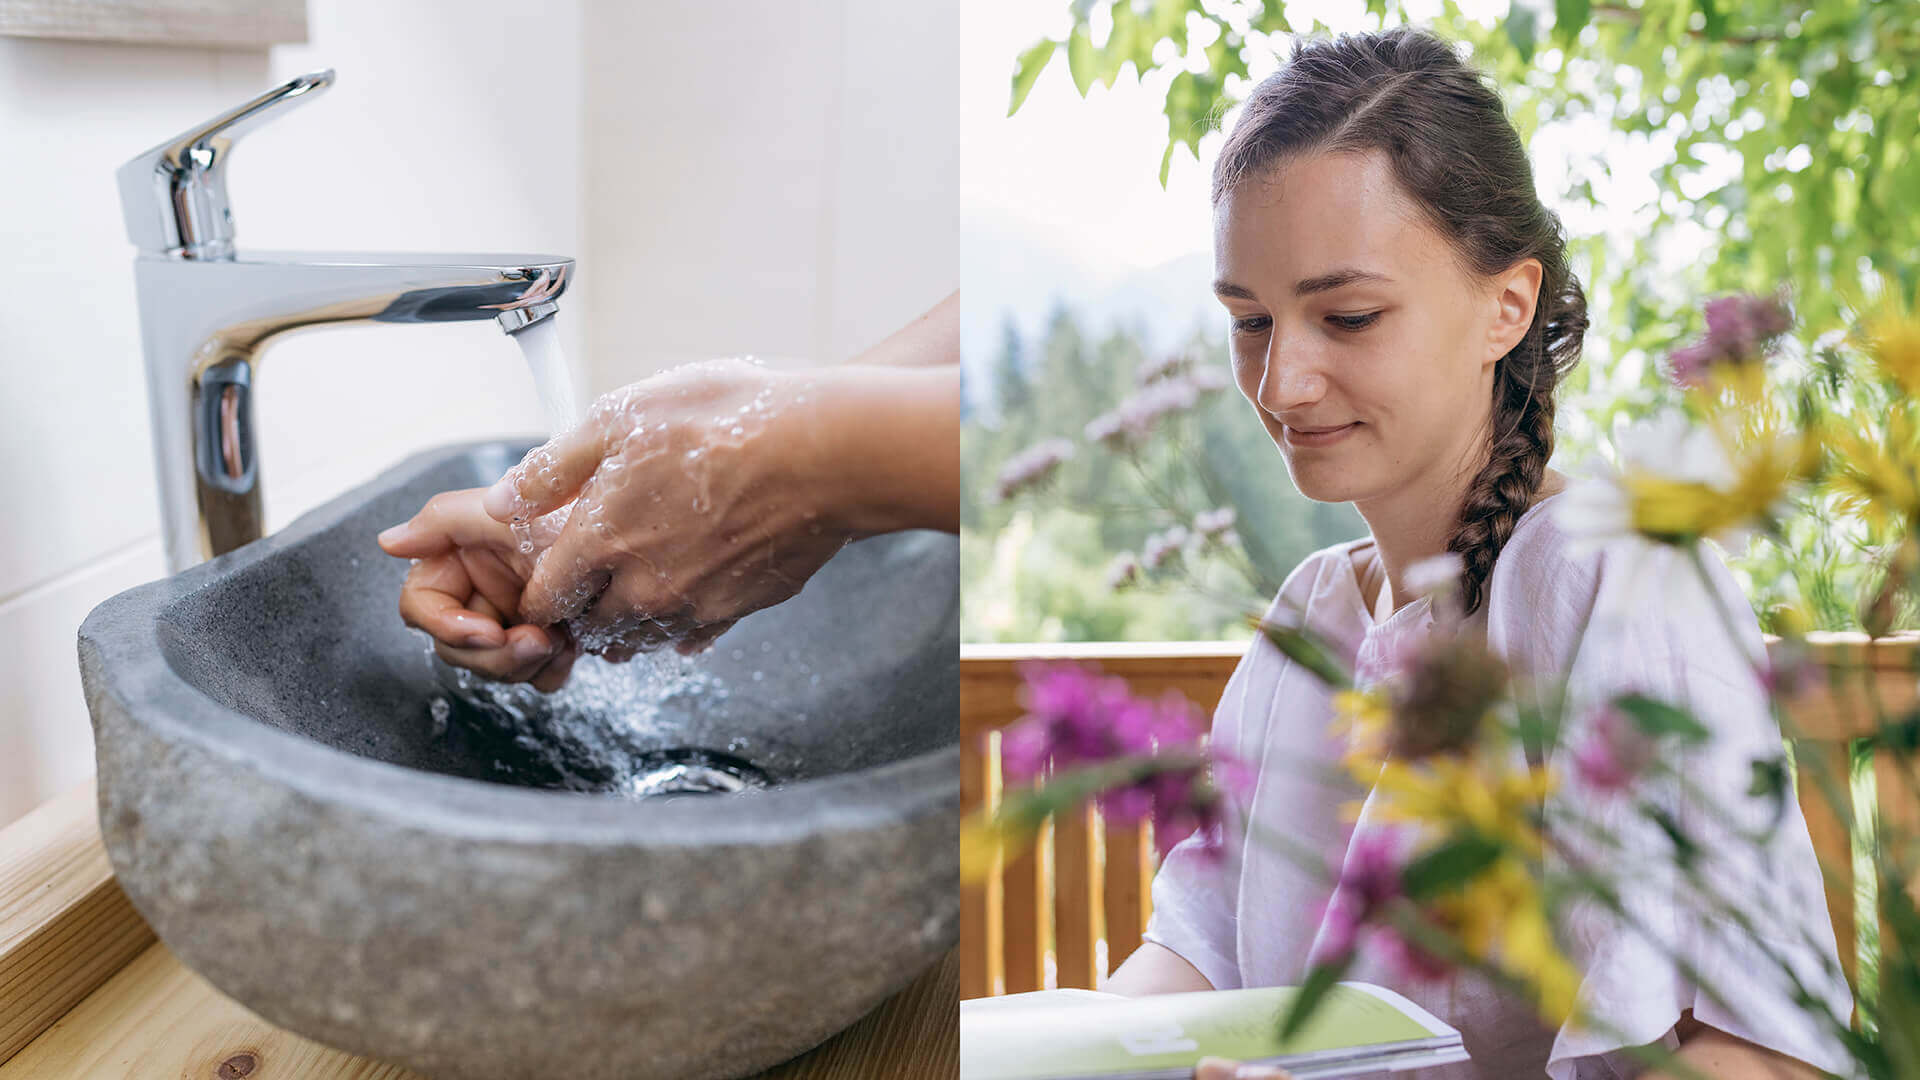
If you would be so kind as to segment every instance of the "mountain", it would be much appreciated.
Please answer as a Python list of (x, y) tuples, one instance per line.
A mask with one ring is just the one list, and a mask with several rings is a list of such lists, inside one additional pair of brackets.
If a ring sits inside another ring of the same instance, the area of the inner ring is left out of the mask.
[(1200, 251), (1143, 269), (1118, 269), (1103, 263), (1054, 227), (993, 211), (963, 211), (961, 226), (962, 350), (969, 395), (980, 401), (991, 394), (992, 364), (1000, 346), (1002, 322), (1010, 316), (1024, 339), (1038, 339), (1055, 307), (1068, 307), (1089, 335), (1097, 338), (1116, 328), (1130, 328), (1153, 349), (1169, 348), (1186, 339), (1196, 326), (1217, 330), (1223, 316), (1211, 294), (1212, 256)]

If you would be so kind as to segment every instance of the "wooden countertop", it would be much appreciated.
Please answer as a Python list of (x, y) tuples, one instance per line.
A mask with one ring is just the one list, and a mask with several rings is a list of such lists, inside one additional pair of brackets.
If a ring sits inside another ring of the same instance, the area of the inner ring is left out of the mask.
[[(94, 788), (90, 780), (0, 832), (0, 1080), (416, 1080), (419, 1074), (328, 1047), (270, 1024), (227, 997), (178, 961), (138, 916), (113, 880), (94, 818)], [(762, 1080), (881, 1080), (958, 1077), (958, 953), (956, 949), (857, 1023), (806, 1054), (759, 1075)]]

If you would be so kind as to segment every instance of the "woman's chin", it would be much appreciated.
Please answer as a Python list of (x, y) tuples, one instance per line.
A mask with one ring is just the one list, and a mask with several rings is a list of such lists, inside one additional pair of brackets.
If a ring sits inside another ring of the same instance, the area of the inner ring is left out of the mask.
[(1313, 501), (1325, 503), (1353, 502), (1361, 488), (1354, 478), (1340, 471), (1316, 464), (1298, 463), (1288, 458), (1287, 465), (1292, 482), (1300, 494)]

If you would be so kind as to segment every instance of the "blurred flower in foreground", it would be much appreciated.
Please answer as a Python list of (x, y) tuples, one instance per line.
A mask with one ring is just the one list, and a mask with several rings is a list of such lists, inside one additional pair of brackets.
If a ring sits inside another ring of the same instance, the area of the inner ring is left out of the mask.
[(1596, 709), (1591, 716), (1587, 735), (1574, 751), (1574, 770), (1587, 785), (1599, 791), (1610, 792), (1622, 790), (1653, 761), (1654, 743), (1637, 725), (1614, 704), (1609, 702)]
[(1576, 483), (1555, 504), (1556, 521), (1571, 535), (1588, 544), (1634, 534), (1678, 547), (1708, 536), (1736, 546), (1748, 530), (1768, 525), (1780, 512), (1794, 482), (1809, 472), (1817, 460), (1818, 445), (1798, 434), (1762, 432), (1741, 440), (1714, 424), (1697, 424), (1671, 408), (1640, 422), (1617, 424), (1613, 440), (1619, 459), (1619, 467), (1596, 469), (1584, 483)]
[(996, 493), (999, 500), (1004, 501), (1023, 491), (1042, 485), (1055, 473), (1063, 462), (1072, 457), (1074, 450), (1072, 443), (1065, 438), (1052, 438), (1039, 443), (1008, 460), (997, 478)]
[(1859, 408), (1845, 423), (1835, 425), (1825, 438), (1830, 464), (1825, 487), (1837, 496), (1835, 508), (1858, 519), (1881, 535), (1920, 526), (1920, 434), (1911, 407), (1903, 402), (1889, 410), (1883, 419)]
[(1221, 784), (1241, 790), (1252, 780), (1248, 771), (1232, 760), (1211, 758), (1202, 747), (1203, 716), (1197, 706), (1173, 691), (1156, 701), (1133, 696), (1124, 680), (1071, 663), (1029, 663), (1022, 666), (1024, 715), (1001, 732), (1002, 771), (1009, 785), (998, 811), (989, 818), (975, 813), (962, 826), (961, 855), (963, 879), (976, 880), (987, 872), (992, 860), (1027, 845), (1047, 818), (1093, 801), (1107, 819), (1118, 824), (1149, 820), (1161, 855), (1196, 830), (1203, 836), (1203, 850), (1217, 851), (1221, 838)]
[(1761, 363), (1776, 338), (1793, 326), (1784, 295), (1769, 297), (1738, 294), (1714, 299), (1705, 305), (1707, 336), (1701, 341), (1674, 351), (1669, 357), (1670, 373), (1677, 384), (1686, 388), (1706, 388), (1718, 383), (1734, 382), (1746, 390), (1759, 390), (1763, 384)]
[(1920, 396), (1920, 289), (1911, 305), (1901, 303), (1898, 294), (1889, 290), (1874, 309), (1867, 313), (1862, 320), (1857, 334), (1879, 368), (1897, 383), (1908, 396)]

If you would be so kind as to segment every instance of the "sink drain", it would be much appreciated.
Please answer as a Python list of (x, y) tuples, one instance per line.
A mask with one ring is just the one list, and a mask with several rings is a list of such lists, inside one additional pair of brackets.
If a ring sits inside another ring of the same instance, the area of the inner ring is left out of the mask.
[(679, 793), (729, 793), (768, 786), (769, 778), (765, 772), (744, 759), (720, 752), (695, 748), (681, 748), (650, 752), (641, 756), (636, 772), (626, 784), (626, 793), (637, 798)]

